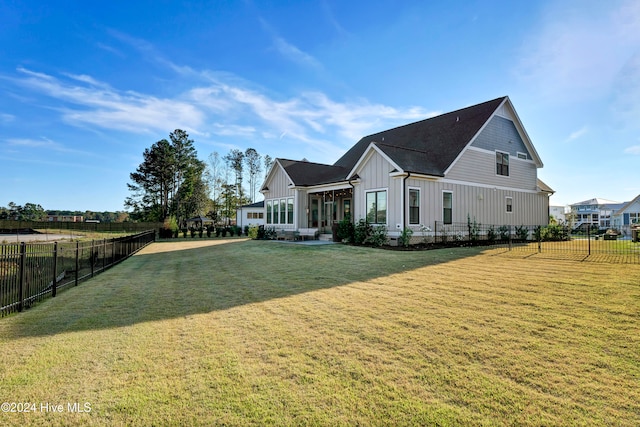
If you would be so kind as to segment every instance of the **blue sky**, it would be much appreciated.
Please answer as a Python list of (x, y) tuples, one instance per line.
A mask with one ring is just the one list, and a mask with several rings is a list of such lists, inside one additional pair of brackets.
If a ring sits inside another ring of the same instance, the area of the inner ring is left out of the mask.
[(640, 3), (636, 1), (418, 1), (222, 1), (200, 2), (145, 1), (57, 1), (53, 2), (0, 0), (0, 205), (38, 203), (46, 209), (109, 211), (122, 210), (130, 175), (141, 162), (143, 151), (178, 127), (190, 133), (202, 161), (215, 151), (223, 155), (233, 148), (252, 148), (270, 156), (332, 163), (362, 136), (506, 95), (510, 97), (544, 164), (538, 176), (556, 191), (550, 203), (562, 205), (595, 197), (628, 202), (640, 193)]

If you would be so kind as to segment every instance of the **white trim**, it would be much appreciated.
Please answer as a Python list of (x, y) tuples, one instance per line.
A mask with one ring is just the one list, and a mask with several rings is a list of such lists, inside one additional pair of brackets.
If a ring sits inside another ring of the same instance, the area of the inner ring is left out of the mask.
[(347, 177), (353, 176), (359, 169), (363, 165), (367, 162), (372, 154), (372, 150), (378, 153), (398, 171), (404, 171), (396, 163), (377, 146), (375, 141), (372, 141), (367, 148), (360, 157), (352, 169), (347, 175)]
[[(467, 148), (467, 150), (472, 151), (480, 152), (484, 154), (491, 154), (491, 155), (495, 154), (495, 150), (488, 150), (486, 149), (473, 146), (471, 146)], [(512, 160), (516, 160), (522, 162), (526, 162), (535, 164), (535, 162), (527, 155), (527, 159), (518, 158), (516, 155), (516, 157), (510, 156), (510, 161)], [(527, 154), (521, 152), (516, 152), (522, 154)], [(506, 153), (509, 154), (511, 153)]]
[[(501, 150), (495, 149), (494, 152), (494, 163), (495, 169), (494, 169), (496, 178), (497, 177), (505, 177), (509, 178), (511, 177), (511, 173), (510, 162), (512, 155), (508, 152), (506, 152)], [(503, 156), (507, 154), (507, 168), (508, 172), (506, 175), (497, 173), (497, 153), (501, 153)]]
[[(388, 187), (382, 187), (380, 188), (363, 189), (363, 193), (364, 199), (363, 203), (364, 211), (364, 219), (367, 220), (367, 194), (369, 193), (386, 191), (386, 210), (385, 221), (384, 225), (388, 227), (389, 221), (389, 192)], [(382, 223), (372, 223), (372, 225), (383, 225)]]
[(452, 184), (463, 185), (473, 187), (495, 189), (500, 190), (521, 192), (526, 193), (538, 194), (543, 191), (533, 190), (529, 190), (515, 187), (511, 187), (496, 185), (476, 183), (476, 182), (461, 181), (449, 179), (443, 179), (439, 182)]
[(407, 226), (409, 227), (418, 225), (422, 223), (422, 211), (421, 207), (422, 199), (422, 194), (421, 196), (422, 190), (420, 187), (412, 186), (408, 186), (408, 195), (410, 195), (411, 190), (415, 190), (418, 191), (418, 215), (419, 213), (418, 223), (414, 224), (411, 223), (410, 205), (409, 204), (410, 197), (408, 197), (407, 204), (406, 208), (408, 212), (408, 222)]
[[(453, 190), (448, 190), (442, 189), (441, 192), (440, 205), (441, 209), (440, 214), (441, 212), (441, 217), (442, 223), (447, 225), (452, 224), (453, 224), (454, 198), (453, 196), (454, 192)], [(451, 222), (449, 223), (445, 223), (444, 212), (444, 199), (443, 197), (444, 193), (450, 193), (451, 195)]]
[[(509, 214), (513, 214), (513, 196), (505, 196), (505, 213)], [(507, 210), (507, 206), (511, 205), (511, 211)], [(510, 204), (506, 201), (510, 198), (511, 202)]]
[[(321, 191), (329, 191), (343, 189), (347, 189), (352, 188), (348, 181), (342, 181), (338, 183), (325, 184), (321, 184), (310, 186), (301, 186), (289, 187), (297, 190), (303, 190), (309, 193)], [(356, 184), (357, 182), (355, 181), (351, 184)]]
[(483, 131), (494, 116), (505, 117), (498, 113), (503, 107), (508, 108), (513, 115), (513, 119), (510, 119), (514, 124), (530, 154), (537, 168), (542, 168), (543, 164), (520, 119), (508, 96), (507, 96), (494, 111), (478, 131), (470, 140), (467, 144), (444, 172), (445, 176), (446, 176), (463, 155), (466, 150), (470, 148), (477, 138)]

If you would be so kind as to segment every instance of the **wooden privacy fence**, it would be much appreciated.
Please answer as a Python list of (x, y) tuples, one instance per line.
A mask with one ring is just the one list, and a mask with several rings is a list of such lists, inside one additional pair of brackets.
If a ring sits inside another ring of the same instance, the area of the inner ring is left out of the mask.
[(17, 243), (0, 245), (0, 316), (22, 310), (47, 297), (55, 297), (58, 291), (69, 286), (77, 286), (80, 281), (91, 277), (128, 257), (155, 240), (155, 231), (151, 230), (133, 235), (111, 239), (64, 243)]

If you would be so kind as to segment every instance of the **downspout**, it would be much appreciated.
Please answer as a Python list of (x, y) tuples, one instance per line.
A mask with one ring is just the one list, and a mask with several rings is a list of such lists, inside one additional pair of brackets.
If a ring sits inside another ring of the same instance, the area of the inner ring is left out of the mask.
[(406, 177), (403, 178), (403, 207), (402, 205), (403, 212), (401, 218), (402, 218), (402, 222), (401, 226), (402, 226), (401, 232), (403, 232), (407, 223), (409, 223), (408, 217), (407, 219), (409, 209), (407, 209), (406, 202), (408, 200), (407, 195), (407, 189), (406, 182), (411, 175), (408, 171)]
[(348, 184), (352, 187), (351, 207), (350, 218), (350, 222), (355, 224), (354, 219), (355, 214), (354, 216), (355, 192), (355, 187), (352, 183), (350, 178), (348, 181)]

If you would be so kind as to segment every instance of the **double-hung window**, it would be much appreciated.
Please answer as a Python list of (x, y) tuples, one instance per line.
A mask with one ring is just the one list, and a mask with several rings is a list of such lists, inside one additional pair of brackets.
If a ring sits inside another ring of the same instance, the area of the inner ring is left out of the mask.
[(367, 222), (371, 224), (386, 224), (387, 212), (387, 194), (386, 190), (380, 190), (378, 191), (371, 191), (366, 193)]
[(501, 152), (496, 152), (496, 175), (509, 176), (509, 154)]
[(443, 224), (452, 224), (452, 209), (453, 193), (446, 190), (443, 194)]
[(419, 224), (420, 220), (420, 211), (419, 213), (420, 205), (420, 200), (419, 193), (420, 195), (419, 189), (409, 189), (409, 224)]
[(513, 211), (513, 201), (512, 197), (507, 197), (505, 198), (506, 202), (506, 212), (508, 213), (512, 213)]

